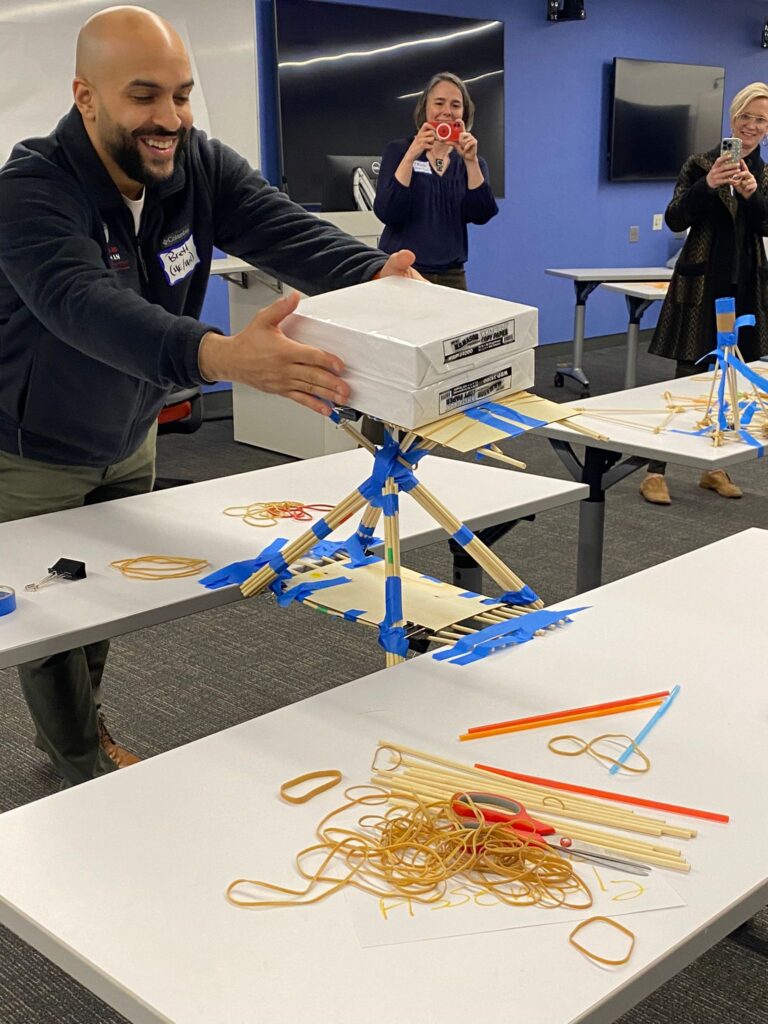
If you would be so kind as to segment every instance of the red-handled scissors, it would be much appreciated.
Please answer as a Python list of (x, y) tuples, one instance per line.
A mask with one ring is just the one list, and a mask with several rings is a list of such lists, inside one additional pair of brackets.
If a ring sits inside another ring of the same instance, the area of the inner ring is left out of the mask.
[(467, 820), (468, 827), (474, 827), (486, 823), (506, 823), (510, 828), (524, 836), (535, 836), (542, 837), (556, 833), (554, 826), (531, 817), (522, 804), (508, 798), (485, 792), (466, 792), (456, 794), (452, 800), (453, 812), (464, 818), (474, 820), (475, 825)]

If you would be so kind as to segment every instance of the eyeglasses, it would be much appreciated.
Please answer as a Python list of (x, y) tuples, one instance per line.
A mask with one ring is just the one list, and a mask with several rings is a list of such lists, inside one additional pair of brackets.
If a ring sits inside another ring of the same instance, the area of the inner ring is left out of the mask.
[(745, 126), (753, 122), (758, 130), (763, 131), (768, 127), (768, 121), (765, 117), (753, 115), (752, 114), (743, 113), (737, 116), (736, 121), (741, 125)]

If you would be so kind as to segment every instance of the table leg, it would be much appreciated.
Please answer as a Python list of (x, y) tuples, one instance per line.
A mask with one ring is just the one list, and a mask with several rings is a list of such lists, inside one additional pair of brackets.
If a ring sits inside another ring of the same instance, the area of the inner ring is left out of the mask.
[(563, 386), (564, 378), (568, 377), (574, 380), (582, 386), (582, 397), (588, 397), (589, 391), (589, 381), (582, 368), (585, 333), (585, 311), (586, 301), (591, 292), (601, 283), (598, 281), (575, 281), (576, 302), (574, 314), (573, 361), (572, 367), (558, 369), (555, 374), (554, 383), (557, 388)]
[(604, 548), (605, 493), (609, 488), (648, 463), (650, 457), (632, 456), (621, 462), (621, 453), (590, 447), (586, 447), (583, 462), (579, 460), (568, 442), (550, 439), (550, 444), (575, 481), (588, 484), (590, 491), (589, 496), (580, 503), (576, 593), (580, 594), (601, 585), (603, 552)]
[(626, 296), (626, 300), (629, 316), (627, 335), (626, 363), (625, 368), (624, 389), (633, 389), (636, 385), (636, 374), (638, 347), (640, 324), (643, 314), (655, 300), (641, 299), (631, 296)]

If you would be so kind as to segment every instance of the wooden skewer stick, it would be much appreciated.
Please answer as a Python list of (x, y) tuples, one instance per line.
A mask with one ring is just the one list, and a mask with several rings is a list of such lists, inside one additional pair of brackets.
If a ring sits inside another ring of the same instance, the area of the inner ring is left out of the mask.
[[(503, 591), (519, 590), (526, 586), (521, 579), (510, 569), (478, 538), (473, 534), (472, 539), (464, 546), (466, 550)], [(441, 504), (437, 498), (420, 483), (409, 492), (421, 507), (452, 537), (463, 527), (460, 521)], [(543, 603), (540, 599), (528, 606), (533, 610), (543, 608)]]
[[(385, 549), (385, 574), (387, 579), (394, 578), (400, 579), (399, 512), (395, 511), (394, 515), (384, 515)], [(399, 489), (393, 478), (389, 477), (386, 482), (383, 491), (384, 495), (391, 496), (397, 496)], [(390, 651), (386, 651), (386, 666), (391, 667), (405, 660), (402, 656)], [(404, 627), (404, 620), (402, 617), (391, 622), (392, 627)]]
[(477, 449), (478, 454), (482, 455), (513, 466), (520, 469), (524, 470), (528, 467), (525, 463), (510, 457), (503, 453), (494, 443)]
[[(334, 530), (363, 507), (368, 501), (359, 490), (355, 490), (338, 504), (333, 510), (325, 515), (321, 521)], [(318, 541), (317, 534), (310, 529), (285, 547), (281, 554), (285, 562), (290, 565), (305, 555)], [(276, 574), (270, 566), (266, 565), (250, 576), (241, 586), (241, 591), (246, 598), (252, 596), (266, 587), (276, 578)]]
[(610, 439), (606, 436), (580, 423), (575, 423), (575, 415), (592, 415), (588, 410), (583, 409), (572, 417), (567, 418), (562, 422), (574, 431), (597, 440), (606, 441)]

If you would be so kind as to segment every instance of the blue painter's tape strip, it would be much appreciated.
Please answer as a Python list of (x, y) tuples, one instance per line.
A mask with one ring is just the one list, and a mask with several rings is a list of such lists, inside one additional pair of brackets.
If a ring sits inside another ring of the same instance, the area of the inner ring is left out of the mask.
[(513, 424), (518, 424), (532, 428), (536, 428), (546, 425), (546, 421), (540, 420), (536, 418), (528, 416), (515, 409), (499, 403), (491, 402), (486, 402), (480, 408), (487, 409), (497, 416), (502, 419), (510, 420)]
[(756, 326), (756, 317), (752, 314), (745, 314), (735, 319), (734, 327), (737, 334), (741, 327), (748, 326)]
[(443, 581), (435, 577), (425, 574), (421, 574), (421, 578), (442, 585)]
[(341, 577), (334, 579), (329, 579), (317, 581), (310, 581), (302, 582), (279, 593), (275, 592), (278, 605), (283, 608), (287, 607), (294, 601), (303, 601), (317, 592), (327, 588), (350, 582), (349, 578), (345, 577)]
[(571, 621), (569, 617), (583, 610), (584, 607), (556, 611), (542, 610), (530, 613), (508, 622), (490, 626), (476, 633), (465, 636), (451, 647), (435, 652), (432, 657), (438, 660), (449, 660), (455, 664), (466, 664), (484, 657), (502, 647), (528, 642), (537, 631), (556, 623)]
[(740, 423), (744, 428), (750, 425), (758, 406), (756, 401), (745, 403), (740, 403), (741, 408), (740, 419)]
[(279, 577), (286, 573), (288, 568), (288, 564), (282, 555), (278, 553), (278, 554), (268, 562), (269, 566), (273, 571)]
[(723, 297), (715, 300), (716, 313), (721, 314), (727, 314), (731, 313), (735, 314), (735, 297)]
[(478, 598), (482, 595), (470, 591), (466, 591), (459, 594), (458, 597), (469, 598)]
[(17, 606), (15, 592), (12, 587), (4, 586), (0, 586), (0, 616), (5, 616), (15, 611)]
[(407, 657), (408, 647), (408, 641), (403, 627), (397, 627), (388, 625), (385, 620), (379, 626), (378, 644), (386, 651), (397, 655), (403, 658)]
[(480, 406), (464, 411), (465, 416), (469, 417), (505, 434), (510, 438), (516, 437), (524, 432), (524, 427), (513, 424), (506, 420), (493, 415)]
[(461, 528), (452, 536), (453, 540), (463, 547), (466, 547), (468, 543), (474, 539), (474, 534), (469, 528), (462, 524)]
[(343, 613), (343, 618), (348, 621), (355, 622), (360, 616), (365, 614), (365, 610), (355, 609), (351, 609)]
[(400, 577), (392, 576), (385, 579), (385, 603), (386, 613), (384, 622), (389, 623), (395, 623), (403, 618), (402, 609), (402, 590)]
[(762, 458), (765, 450), (764, 445), (752, 436), (750, 432), (742, 428), (738, 433), (742, 440), (749, 445), (758, 449), (758, 458)]
[(526, 605), (531, 604), (540, 599), (538, 595), (527, 585), (521, 589), (516, 591), (508, 591), (503, 593), (499, 596), (498, 601), (511, 604), (522, 605)]
[(243, 582), (259, 569), (268, 564), (270, 560), (287, 542), (287, 538), (276, 538), (255, 558), (236, 562), (217, 570), (197, 582), (209, 589), (219, 589), (226, 586), (239, 584)]
[(311, 532), (321, 541), (329, 535), (333, 531), (326, 521), (321, 519), (321, 520), (311, 526)]
[(768, 393), (768, 383), (765, 378), (758, 374), (748, 366), (733, 356), (728, 356), (725, 361), (727, 365), (733, 368), (757, 387), (757, 389)]
[(381, 503), (382, 510), (385, 516), (393, 516), (397, 514), (399, 509), (398, 494), (388, 494), (382, 496)]

